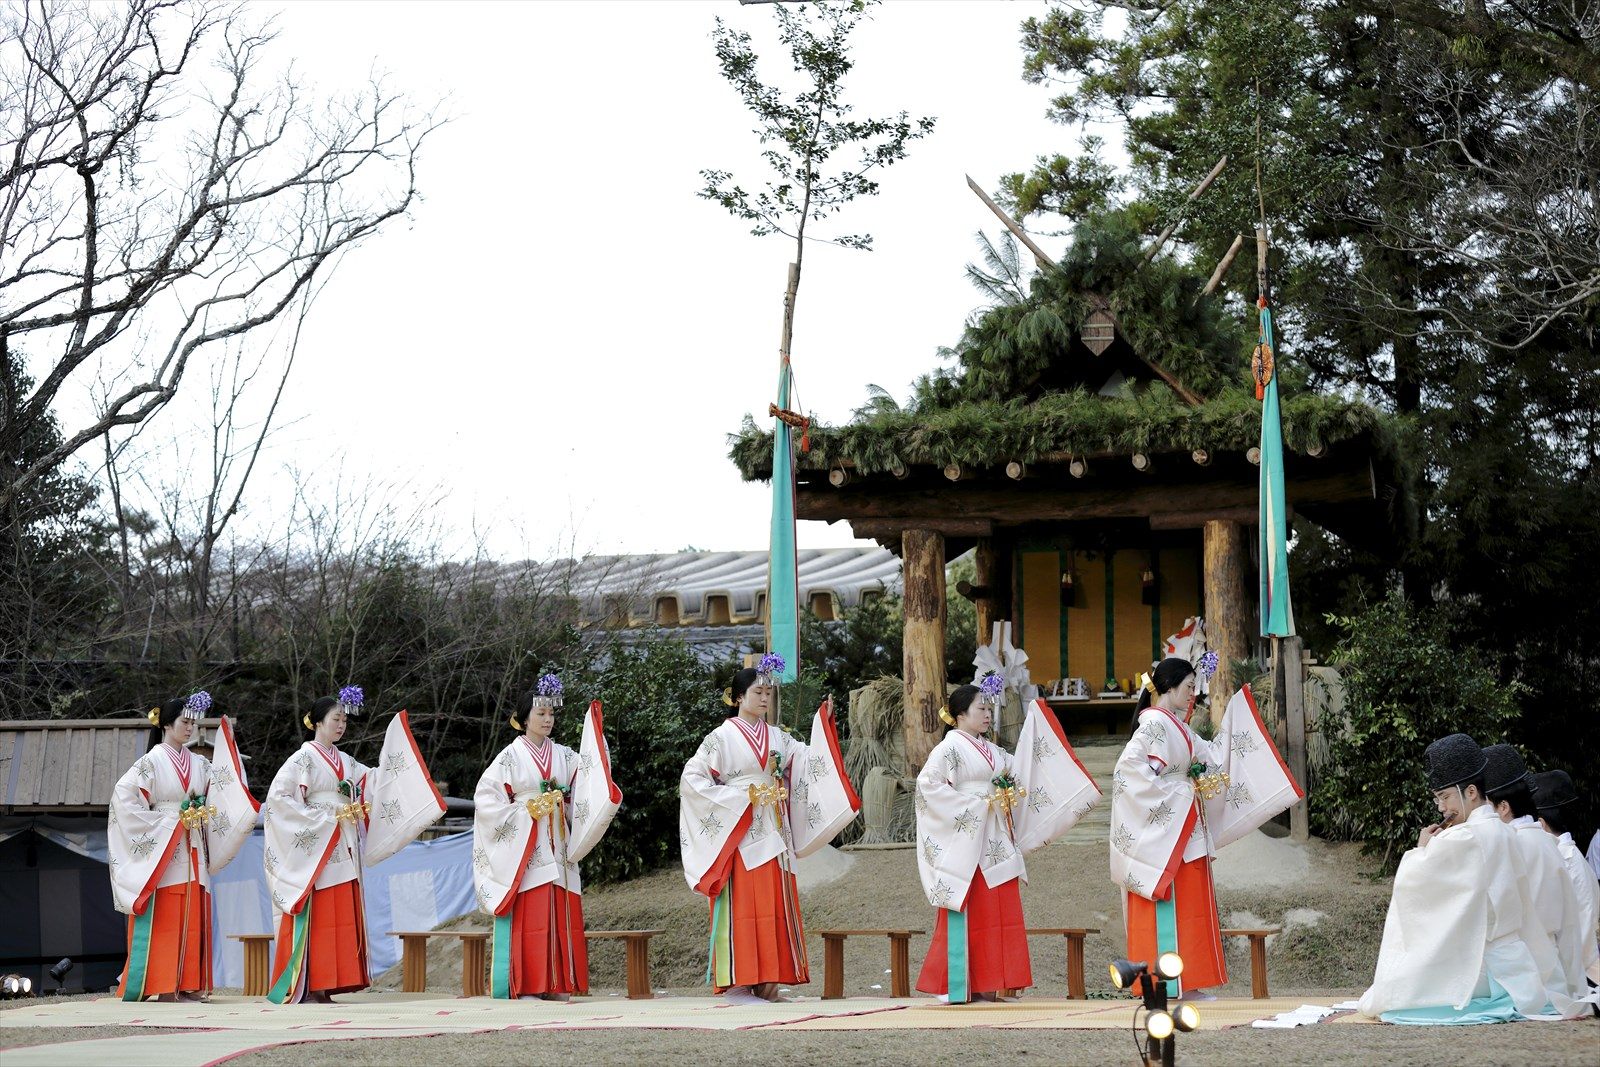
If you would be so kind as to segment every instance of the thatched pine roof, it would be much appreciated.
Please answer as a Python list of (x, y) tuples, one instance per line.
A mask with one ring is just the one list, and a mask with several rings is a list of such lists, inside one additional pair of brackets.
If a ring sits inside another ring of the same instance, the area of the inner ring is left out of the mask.
[[(1205, 276), (1169, 258), (1143, 263), (1139, 232), (1115, 214), (1080, 224), (1072, 248), (1057, 266), (1036, 276), (1027, 301), (990, 308), (970, 320), (958, 345), (942, 354), (954, 363), (918, 380), (911, 400), (902, 407), (880, 389), (844, 426), (813, 425), (810, 451), (797, 456), (802, 471), (847, 466), (865, 474), (929, 465), (999, 466), (1016, 459), (1028, 464), (1077, 456), (1186, 451), (1244, 451), (1260, 439), (1260, 413), (1248, 367), (1255, 338), (1254, 315), (1243, 316), (1219, 299), (1202, 295)], [(1279, 370), (1284, 442), (1290, 452), (1314, 452), (1353, 437), (1388, 437), (1389, 418), (1361, 401), (1309, 392), (1291, 360)], [(730, 455), (746, 480), (767, 479), (771, 475), (772, 434), (747, 417), (740, 432), (730, 436)], [(1082, 339), (1084, 320), (1103, 307), (1115, 326), (1115, 340), (1098, 355)]]

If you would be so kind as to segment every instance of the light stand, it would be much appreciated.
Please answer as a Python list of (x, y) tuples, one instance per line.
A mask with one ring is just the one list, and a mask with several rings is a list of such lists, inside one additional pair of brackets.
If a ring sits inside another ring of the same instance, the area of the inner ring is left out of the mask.
[(1175, 1032), (1191, 1032), (1199, 1027), (1199, 1012), (1192, 1004), (1180, 1003), (1174, 1011), (1170, 1006), (1167, 982), (1179, 978), (1183, 970), (1183, 961), (1177, 953), (1169, 952), (1159, 956), (1153, 969), (1147, 962), (1134, 962), (1124, 959), (1115, 960), (1109, 966), (1112, 983), (1117, 989), (1129, 989), (1141, 996), (1147, 1015), (1145, 1026), (1148, 1039), (1144, 1048), (1145, 1063), (1151, 1067), (1175, 1067)]

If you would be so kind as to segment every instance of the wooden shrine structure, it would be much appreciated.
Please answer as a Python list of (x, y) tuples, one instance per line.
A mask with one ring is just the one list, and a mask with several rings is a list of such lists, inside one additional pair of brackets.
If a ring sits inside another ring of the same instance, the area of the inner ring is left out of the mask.
[[(1092, 693), (1145, 671), (1188, 616), (1202, 615), (1221, 664), (1212, 691), (1232, 693), (1229, 660), (1258, 656), (1256, 540), (1260, 414), (1249, 375), (1253, 327), (1201, 289), (1204, 279), (1169, 261), (1144, 262), (1135, 244), (1101, 241), (1040, 279), (1025, 307), (993, 309), (968, 328), (955, 372), (919, 384), (919, 397), (907, 411), (880, 399), (843, 427), (812, 426), (810, 451), (797, 455), (796, 515), (803, 519), (848, 523), (856, 536), (873, 539), (903, 557), (906, 759), (918, 767), (941, 733), (936, 714), (945, 699), (946, 562), (975, 548), (976, 580), (957, 592), (975, 601), (981, 643), (995, 620), (1010, 620), (1035, 684), (1082, 677)], [(1361, 403), (1288, 388), (1283, 403), (1287, 496), (1293, 513), (1365, 546), (1393, 543), (1387, 503), (1393, 496), (1387, 429), (1383, 416)], [(771, 478), (771, 436), (748, 422), (730, 454), (748, 480)], [(1091, 733), (1126, 728), (1131, 698), (1102, 714), (1088, 710), (1063, 717), (1070, 732)], [(1061, 329), (1029, 322), (1035, 312), (1053, 314)], [(1139, 302), (1157, 299), (1180, 313), (1162, 315)]]

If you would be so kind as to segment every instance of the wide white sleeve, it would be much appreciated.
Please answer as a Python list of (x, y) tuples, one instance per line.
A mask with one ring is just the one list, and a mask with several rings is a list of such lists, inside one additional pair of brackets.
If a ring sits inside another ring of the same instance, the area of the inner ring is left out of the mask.
[(927, 901), (937, 908), (960, 909), (980, 861), (989, 806), (985, 797), (959, 790), (952, 784), (962, 758), (947, 735), (930, 753), (916, 780), (917, 857), (919, 874)]
[(1187, 775), (1190, 753), (1178, 727), (1158, 711), (1148, 710), (1141, 715), (1141, 723), (1119, 757), (1113, 773), (1112, 820), (1109, 855), (1111, 878), (1126, 890), (1154, 901), (1166, 898), (1192, 830), (1195, 815), (1193, 786)]
[(444, 815), (445, 805), (410, 732), (407, 711), (401, 711), (391, 721), (386, 732), (379, 765), (368, 772), (362, 796), (369, 805), (367, 833), (363, 850), (363, 862), (369, 865), (379, 863), (397, 852)]
[(588, 854), (604, 836), (623, 800), (623, 793), (613, 780), (609, 748), (604, 733), (601, 701), (591, 701), (585, 720), (578, 752), (578, 769), (570, 784), (572, 833), (567, 848), (567, 860), (575, 863)]
[(155, 890), (183, 828), (178, 813), (154, 810), (149, 801), (149, 792), (153, 784), (155, 769), (148, 753), (136, 761), (121, 777), (114, 788), (108, 811), (108, 858), (114, 906), (118, 912), (142, 914)]
[(212, 874), (218, 873), (230, 863), (253, 832), (259, 820), (260, 805), (250, 793), (245, 783), (242, 763), (229, 719), (224, 717), (217, 733), (217, 741), (211, 763), (207, 801), (216, 811), (205, 824), (209, 869)]
[(517, 757), (513, 746), (507, 746), (481, 775), (474, 792), (473, 869), (476, 897), (482, 910), (490, 914), (503, 914), (512, 906), (538, 827), (523, 804), (514, 800), (515, 787), (511, 779)]
[(716, 765), (723, 755), (721, 728), (708, 735), (686, 763), (680, 781), (680, 841), (682, 862), (686, 881), (697, 892), (710, 897), (716, 896), (725, 880), (727, 863), (749, 826), (745, 816), (751, 804), (747, 790), (733, 788), (722, 783)]
[(1102, 792), (1079, 760), (1054, 714), (1042, 699), (1029, 704), (1013, 758), (1014, 777), (1024, 794), (1022, 801), (1011, 813), (1016, 835), (1016, 848), (1025, 855), (1040, 848), (1063, 835), (1099, 802)]
[(855, 818), (860, 809), (860, 800), (846, 773), (830, 698), (814, 714), (808, 745), (792, 744), (796, 755), (789, 765), (789, 808), (794, 848), (798, 858), (808, 856), (829, 843)]
[(1224, 790), (1206, 801), (1207, 826), (1215, 849), (1239, 839), (1298, 802), (1304, 795), (1301, 785), (1294, 780), (1261, 719), (1250, 687), (1246, 684), (1229, 700), (1219, 727), (1210, 745), (1215, 764), (1208, 769), (1224, 771), (1230, 780)]

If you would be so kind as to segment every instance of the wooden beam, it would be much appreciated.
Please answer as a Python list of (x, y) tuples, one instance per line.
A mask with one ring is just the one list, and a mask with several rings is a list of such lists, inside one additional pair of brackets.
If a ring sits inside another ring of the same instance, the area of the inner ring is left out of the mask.
[[(1160, 514), (1223, 513), (1235, 508), (1257, 508), (1259, 489), (1254, 483), (1215, 481), (1134, 485), (1110, 488), (1076, 488), (1073, 483), (1036, 480), (1020, 483), (960, 482), (931, 487), (891, 483), (818, 492), (803, 486), (796, 499), (797, 518), (822, 521), (883, 519), (897, 521), (902, 529), (919, 526), (983, 537), (988, 531), (977, 524), (1122, 518), (1153, 518)], [(1287, 486), (1289, 502), (1295, 506), (1352, 502), (1374, 499), (1372, 474), (1366, 465), (1355, 469), (1291, 481)]]
[(994, 523), (988, 519), (943, 519), (935, 520), (913, 519), (867, 519), (850, 519), (854, 536), (865, 539), (891, 538), (897, 541), (904, 532), (911, 528), (929, 529), (946, 537), (988, 537), (993, 531)]
[(1045, 254), (1028, 236), (1019, 224), (1002, 209), (982, 190), (968, 174), (966, 181), (970, 189), (980, 198), (1006, 227), (1015, 236), (1031, 251), (1042, 270), (1056, 267), (1055, 261)]
[[(1258, 511), (1256, 507), (1234, 507), (1222, 510), (1212, 509), (1190, 512), (1161, 513), (1150, 516), (1150, 526), (1152, 530), (1196, 529), (1201, 528), (1209, 521), (1226, 521), (1252, 525), (1258, 521)], [(1293, 514), (1291, 508), (1288, 517), (1292, 520)]]
[(945, 702), (944, 650), (946, 617), (944, 540), (939, 533), (925, 529), (907, 529), (902, 538), (903, 613), (904, 621), (903, 643), (904, 729), (907, 765), (912, 774), (919, 771), (944, 732), (937, 713)]
[(1215, 291), (1234, 262), (1244, 242), (1244, 234), (1238, 234), (1223, 257), (1219, 262), (1203, 290), (1202, 295), (1210, 295)]
[(1231, 660), (1245, 659), (1250, 654), (1251, 636), (1255, 630), (1255, 613), (1247, 592), (1250, 565), (1246, 525), (1237, 522), (1207, 521), (1203, 528), (1203, 566), (1202, 577), (1205, 594), (1204, 614), (1209, 648), (1218, 652), (1218, 667), (1211, 680), (1210, 707), (1212, 722), (1220, 722), (1222, 713), (1237, 686), (1232, 674)]

